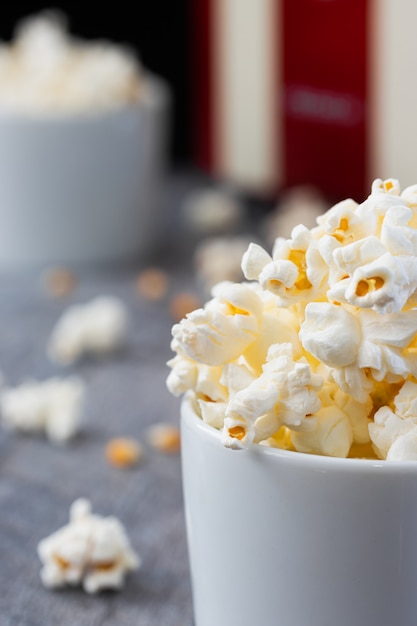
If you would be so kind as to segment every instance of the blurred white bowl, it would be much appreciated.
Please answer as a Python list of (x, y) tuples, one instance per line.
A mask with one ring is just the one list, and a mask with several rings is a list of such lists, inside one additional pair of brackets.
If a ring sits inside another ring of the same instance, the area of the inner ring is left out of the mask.
[(7, 113), (0, 113), (0, 269), (56, 263), (93, 263), (122, 261), (148, 253), (157, 242), (158, 215), (156, 201), (165, 164), (169, 108), (169, 92), (164, 82), (150, 76), (146, 81), (143, 97), (138, 105), (95, 114), (25, 116)]

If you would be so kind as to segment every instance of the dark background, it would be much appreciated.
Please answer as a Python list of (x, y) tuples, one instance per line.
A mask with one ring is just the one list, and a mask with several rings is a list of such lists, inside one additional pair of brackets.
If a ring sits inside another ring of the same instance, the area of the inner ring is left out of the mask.
[(15, 25), (21, 18), (49, 9), (58, 9), (65, 13), (69, 21), (69, 31), (80, 37), (90, 39), (108, 39), (118, 43), (129, 44), (137, 53), (144, 67), (165, 79), (170, 86), (173, 98), (173, 119), (170, 152), (173, 163), (181, 165), (189, 163), (191, 158), (190, 61), (192, 56), (190, 50), (190, 37), (189, 0), (144, 0), (137, 2), (125, 3), (121, 2), (103, 3), (87, 3), (55, 2), (50, 4), (43, 2), (24, 2), (0, 3), (0, 39), (7, 41), (12, 37)]

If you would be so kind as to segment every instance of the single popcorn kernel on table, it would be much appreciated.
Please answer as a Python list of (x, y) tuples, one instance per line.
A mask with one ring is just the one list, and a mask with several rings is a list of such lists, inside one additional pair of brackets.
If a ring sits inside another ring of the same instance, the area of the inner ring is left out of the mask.
[(106, 446), (105, 452), (108, 462), (112, 465), (119, 467), (129, 467), (137, 464), (141, 461), (144, 452), (141, 443), (131, 438), (115, 438), (110, 440)]
[(187, 393), (202, 420), (221, 431), (223, 444), (234, 449), (246, 448), (253, 443), (313, 454), (344, 457), (412, 460), (417, 458), (417, 248), (417, 184), (402, 191), (397, 180), (377, 180), (372, 184), (371, 193), (361, 204), (349, 199), (340, 202), (318, 217), (315, 227), (295, 226), (287, 239), (277, 237), (271, 254), (255, 243), (250, 244), (242, 259), (242, 268), (246, 282), (223, 281), (212, 288), (209, 301), (173, 326), (171, 347), (177, 355), (168, 362), (171, 372), (167, 380), (168, 389), (176, 396)]
[(73, 292), (77, 284), (77, 280), (74, 274), (69, 269), (56, 267), (58, 268), (46, 270), (42, 276), (42, 282), (45, 290), (52, 296), (57, 297), (65, 296)]
[(70, 519), (68, 524), (38, 543), (38, 555), (42, 562), (41, 579), (46, 588), (60, 588), (66, 585), (76, 586), (81, 585), (87, 593), (95, 593), (103, 589), (121, 589), (127, 572), (138, 569), (140, 565), (140, 558), (132, 548), (124, 528), (116, 517), (103, 517), (92, 514), (89, 500), (81, 498), (73, 503), (70, 509)]
[(95, 355), (99, 356), (111, 353), (121, 348), (125, 344), (128, 326), (128, 317), (127, 310), (123, 302), (118, 298), (110, 296), (100, 296), (86, 303), (70, 306), (62, 315), (57, 322), (52, 331), (48, 347), (48, 353), (52, 360), (64, 365), (71, 364), (85, 354)]
[(167, 423), (159, 423), (151, 426), (147, 429), (146, 434), (149, 445), (160, 452), (171, 454), (179, 453), (180, 447), (180, 433), (178, 428)]
[(148, 268), (139, 273), (136, 279), (136, 288), (140, 295), (144, 298), (151, 301), (157, 301), (163, 299), (168, 291), (169, 281), (168, 274), (162, 270), (157, 268)]

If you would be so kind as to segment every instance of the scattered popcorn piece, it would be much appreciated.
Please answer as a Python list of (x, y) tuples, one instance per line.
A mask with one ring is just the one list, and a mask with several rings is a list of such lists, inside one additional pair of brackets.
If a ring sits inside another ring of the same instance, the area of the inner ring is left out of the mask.
[(14, 388), (5, 389), (0, 395), (0, 406), (4, 424), (10, 428), (19, 430), (23, 432), (40, 432), (44, 431), (50, 440), (56, 443), (63, 443), (74, 437), (79, 430), (81, 422), (85, 392), (83, 383), (76, 377), (65, 379), (52, 378), (42, 382), (28, 382)]
[(68, 584), (73, 586), (82, 585), (86, 593), (95, 593), (103, 589), (120, 589), (123, 585), (125, 576), (128, 571), (138, 569), (140, 565), (140, 559), (131, 546), (123, 525), (114, 517), (103, 517), (91, 514), (91, 504), (88, 500), (80, 498), (73, 503), (70, 509), (70, 519), (68, 524), (38, 543), (38, 555), (42, 562), (41, 579), (46, 588), (59, 588)]
[(183, 219), (187, 227), (192, 231), (198, 234), (208, 235), (229, 232), (236, 228), (245, 218), (243, 207), (233, 195), (227, 190), (220, 188), (209, 188), (195, 191), (189, 194), (184, 203), (182, 211)]
[(42, 282), (46, 291), (53, 296), (58, 297), (67, 295), (74, 291), (77, 281), (75, 275), (69, 269), (56, 267), (45, 271), (42, 276)]
[(328, 209), (328, 205), (318, 190), (314, 188), (305, 186), (300, 186), (288, 190), (284, 195), (270, 215), (262, 223), (262, 232), (264, 233), (267, 244), (271, 247), (277, 237), (290, 237), (291, 232), (296, 225), (302, 224), (308, 228), (315, 226), (317, 217), (321, 215)]
[(201, 306), (201, 300), (197, 295), (190, 293), (185, 292), (176, 294), (171, 300), (169, 305), (169, 309), (171, 316), (175, 321), (179, 321), (183, 318), (189, 313)]
[(148, 443), (155, 449), (161, 452), (171, 454), (179, 453), (180, 447), (180, 432), (178, 428), (168, 423), (159, 423), (151, 426), (147, 429), (146, 434)]
[(105, 452), (108, 462), (112, 465), (119, 467), (129, 467), (138, 464), (142, 459), (144, 451), (141, 443), (131, 438), (115, 438), (110, 440), (106, 446)]
[(52, 114), (80, 113), (99, 110), (107, 110), (140, 101), (143, 84), (140, 64), (134, 53), (125, 47), (105, 41), (85, 41), (72, 37), (67, 30), (66, 19), (57, 11), (44, 11), (38, 15), (29, 17), (18, 24), (14, 38), (10, 44), (3, 44), (1, 48), (0, 77), (0, 110), (35, 114)]
[(249, 237), (239, 236), (233, 237), (213, 237), (207, 238), (201, 241), (195, 250), (194, 261), (197, 277), (202, 283), (207, 292), (217, 283), (224, 281), (238, 281), (243, 279), (241, 264), (242, 256), (248, 247), (250, 241)]
[(124, 344), (127, 335), (128, 317), (125, 305), (120, 299), (109, 296), (101, 296), (85, 304), (73, 305), (66, 310), (58, 321), (53, 330), (49, 341), (48, 352), (53, 360), (64, 365), (72, 363), (84, 354), (100, 355), (112, 352), (118, 349)]
[(156, 301), (163, 299), (167, 292), (169, 281), (168, 274), (164, 271), (158, 268), (149, 267), (141, 272), (136, 279), (136, 286), (139, 293), (142, 296), (147, 300)]

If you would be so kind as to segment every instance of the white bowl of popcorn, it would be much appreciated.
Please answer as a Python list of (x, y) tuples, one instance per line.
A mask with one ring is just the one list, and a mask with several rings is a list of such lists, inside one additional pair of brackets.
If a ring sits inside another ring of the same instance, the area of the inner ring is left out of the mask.
[[(187, 394), (182, 408), (184, 485), (197, 625), (231, 626), (255, 623), (257, 614), (264, 625), (280, 619), (283, 626), (307, 626), (396, 623), (412, 626), (417, 619), (413, 588), (406, 582), (417, 577), (417, 558), (413, 530), (416, 521), (417, 445), (417, 184), (402, 191), (397, 180), (375, 180), (369, 197), (361, 204), (349, 199), (339, 203), (318, 219), (316, 228), (295, 227), (289, 239), (278, 239), (271, 254), (252, 243), (241, 261), (246, 283), (220, 283), (212, 289), (212, 300), (173, 327), (171, 372), (166, 383), (174, 395)], [(201, 605), (203, 595), (212, 607), (215, 580), (219, 601), (206, 620)]]
[(157, 197), (165, 162), (169, 93), (163, 81), (141, 70), (139, 63), (130, 51), (109, 42), (84, 42), (69, 36), (62, 21), (54, 14), (47, 14), (29, 20), (20, 26), (13, 42), (0, 48), (0, 218), (2, 225), (0, 237), (0, 266), (5, 268), (52, 263), (83, 263), (119, 261), (147, 253), (155, 246), (158, 232)]

